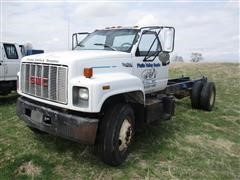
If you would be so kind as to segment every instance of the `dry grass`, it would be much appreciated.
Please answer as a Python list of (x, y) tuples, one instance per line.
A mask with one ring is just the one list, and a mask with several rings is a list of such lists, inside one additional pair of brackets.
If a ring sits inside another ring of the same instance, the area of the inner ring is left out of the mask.
[(170, 66), (170, 73), (171, 77), (178, 77), (182, 75), (188, 75), (192, 77), (199, 77), (200, 72), (216, 83), (217, 91), (216, 106), (212, 112), (191, 109), (190, 102), (188, 98), (176, 102), (176, 110), (175, 115), (171, 121), (166, 122), (162, 122), (156, 125), (149, 125), (143, 130), (137, 133), (134, 145), (131, 150), (132, 152), (126, 162), (121, 166), (115, 168), (105, 165), (96, 157), (92, 154), (90, 146), (85, 146), (56, 137), (48, 135), (36, 135), (26, 127), (25, 123), (18, 119), (15, 113), (17, 95), (13, 94), (7, 97), (0, 97), (0, 179), (112, 179), (240, 179), (240, 93), (240, 73), (239, 64), (224, 64), (188, 63), (186, 64), (175, 64)]
[(28, 161), (30, 162), (25, 162), (16, 169), (15, 173), (17, 176), (20, 175), (25, 175), (33, 177), (35, 176), (39, 176), (41, 172), (41, 168), (38, 166), (34, 165), (32, 161)]
[(186, 138), (186, 142), (188, 142), (197, 145), (195, 146), (199, 146), (202, 148), (207, 148), (205, 149), (211, 148), (215, 148), (216, 150), (216, 152), (222, 152), (223, 154), (227, 154), (233, 157), (240, 158), (240, 145), (232, 142), (228, 140), (224, 139), (218, 138), (214, 140), (212, 140), (205, 136), (201, 136), (197, 135), (193, 136), (194, 135), (189, 135), (184, 138)]

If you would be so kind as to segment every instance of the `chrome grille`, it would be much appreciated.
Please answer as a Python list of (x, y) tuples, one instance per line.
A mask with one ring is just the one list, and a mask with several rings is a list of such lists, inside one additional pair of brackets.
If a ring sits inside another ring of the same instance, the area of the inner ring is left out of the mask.
[(23, 93), (49, 100), (65, 104), (67, 103), (67, 79), (68, 73), (67, 75), (68, 68), (65, 66), (50, 65), (42, 64), (26, 63), (22, 63), (21, 68), (21, 89)]

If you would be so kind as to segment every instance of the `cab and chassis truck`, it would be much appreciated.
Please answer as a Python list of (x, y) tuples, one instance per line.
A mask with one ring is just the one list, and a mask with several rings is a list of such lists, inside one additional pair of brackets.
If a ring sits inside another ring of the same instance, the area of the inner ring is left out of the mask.
[(215, 101), (216, 91), (214, 83), (208, 81), (207, 77), (202, 77), (193, 80), (188, 77), (182, 77), (175, 79), (168, 79), (169, 55), (174, 50), (174, 41), (175, 31), (174, 27), (156, 26), (146, 27), (115, 27), (96, 30), (91, 33), (75, 33), (72, 37), (72, 51), (48, 53), (24, 57), (21, 61), (21, 65), (19, 74), (18, 91), (20, 95), (17, 102), (17, 115), (35, 132), (45, 132), (82, 143), (94, 145), (95, 153), (106, 163), (114, 167), (125, 161), (129, 152), (129, 147), (133, 141), (134, 133), (137, 128), (142, 127), (147, 123), (162, 120), (169, 120), (174, 114), (175, 100), (190, 96), (192, 108), (212, 111)]

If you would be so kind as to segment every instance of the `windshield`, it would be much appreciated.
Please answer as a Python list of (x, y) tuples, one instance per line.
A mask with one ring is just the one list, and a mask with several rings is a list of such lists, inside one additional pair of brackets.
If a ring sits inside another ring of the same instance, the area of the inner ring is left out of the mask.
[(78, 50), (106, 50), (117, 51), (130, 52), (133, 45), (136, 41), (137, 38), (135, 38), (138, 33), (138, 30), (134, 29), (115, 29), (113, 30), (97, 30), (94, 32), (90, 34), (79, 43), (75, 49)]

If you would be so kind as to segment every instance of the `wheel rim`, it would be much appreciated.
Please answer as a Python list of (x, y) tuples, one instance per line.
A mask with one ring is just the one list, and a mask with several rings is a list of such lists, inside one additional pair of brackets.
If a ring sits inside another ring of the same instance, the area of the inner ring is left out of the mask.
[(125, 119), (122, 124), (119, 135), (119, 151), (125, 151), (128, 147), (131, 141), (132, 137), (132, 126), (128, 119)]
[(213, 106), (214, 100), (214, 92), (211, 93), (210, 102), (210, 106)]

